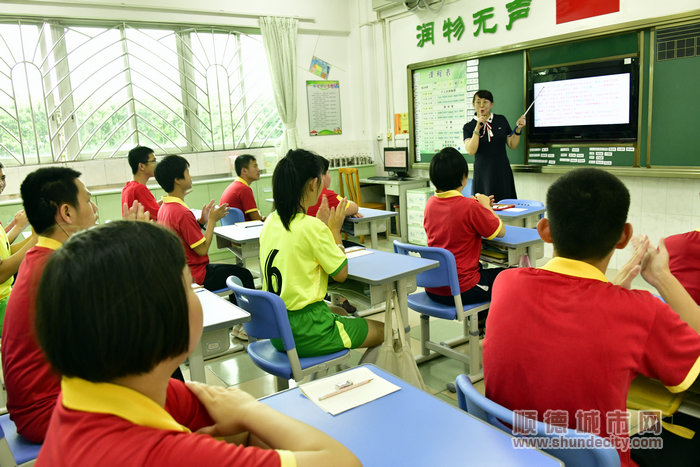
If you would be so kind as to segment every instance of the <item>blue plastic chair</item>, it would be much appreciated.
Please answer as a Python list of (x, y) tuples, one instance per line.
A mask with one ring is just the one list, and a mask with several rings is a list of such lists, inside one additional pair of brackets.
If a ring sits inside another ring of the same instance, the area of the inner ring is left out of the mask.
[[(438, 303), (429, 298), (426, 292), (415, 293), (408, 296), (408, 307), (421, 313), (421, 346), (422, 356), (417, 359), (418, 364), (441, 355), (461, 361), (468, 366), (469, 374), (473, 381), (477, 381), (483, 378), (481, 352), (479, 341), (478, 318), (478, 312), (489, 309), (490, 301), (473, 304), (462, 305), (458, 275), (454, 255), (448, 250), (440, 248), (421, 246), (394, 241), (394, 252), (402, 254), (418, 253), (421, 257), (439, 261), (439, 267), (418, 274), (416, 284), (420, 287), (436, 287), (449, 286), (455, 302), (455, 306), (449, 306)], [(463, 335), (455, 339), (439, 343), (430, 341), (430, 330), (429, 319), (431, 317), (449, 320), (457, 320), (463, 322)], [(468, 354), (456, 351), (451, 347), (469, 341), (469, 349)]]
[(28, 441), (17, 433), (15, 423), (10, 419), (9, 414), (5, 414), (0, 417), (0, 465), (5, 466), (25, 466), (33, 465), (35, 460), (38, 456), (42, 444), (36, 444)]
[(240, 222), (245, 222), (245, 216), (243, 212), (239, 209), (234, 207), (229, 207), (228, 212), (221, 220), (221, 225), (225, 226), (234, 224)]
[[(600, 448), (564, 449), (544, 449), (542, 450), (564, 461), (566, 466), (583, 467), (613, 467), (620, 466), (620, 459), (616, 450), (608, 440), (589, 433), (568, 429), (565, 433), (560, 433), (549, 425), (543, 422), (536, 421), (536, 434), (530, 435), (535, 437), (582, 439), (583, 444), (589, 446), (604, 446)], [(514, 419), (514, 412), (488, 399), (473, 387), (472, 383), (466, 375), (459, 375), (456, 380), (458, 404), (461, 409), (482, 420), (512, 435), (512, 429), (504, 423), (512, 424)], [(514, 436), (523, 437), (527, 435), (517, 434)]]
[[(289, 322), (286, 306), (280, 297), (270, 292), (247, 289), (234, 282), (231, 277), (227, 281), (227, 285), (235, 294), (239, 306), (250, 313), (252, 319), (244, 324), (244, 328), (250, 339), (247, 349), (248, 353), (255, 364), (262, 369), (276, 377), (276, 387), (278, 391), (288, 388), (288, 380), (293, 379), (298, 382), (307, 376), (326, 370), (341, 363), (350, 357), (349, 349), (345, 349), (334, 353), (322, 356), (299, 358)], [(278, 351), (269, 341), (273, 338), (281, 339), (285, 352)]]
[[(516, 207), (545, 207), (544, 203), (540, 201), (533, 200), (515, 199), (504, 199), (497, 202), (499, 204), (512, 204)], [(540, 220), (544, 217), (544, 212), (539, 215)]]
[(462, 195), (466, 197), (472, 197), (474, 193), (473, 192), (473, 183), (471, 178), (468, 178), (467, 184), (466, 184), (464, 189), (462, 191)]

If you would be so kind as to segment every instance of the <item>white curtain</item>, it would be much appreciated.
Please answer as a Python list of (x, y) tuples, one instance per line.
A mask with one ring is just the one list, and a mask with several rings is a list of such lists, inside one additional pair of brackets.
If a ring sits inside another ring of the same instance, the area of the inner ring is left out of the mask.
[(284, 130), (280, 150), (281, 155), (284, 156), (288, 150), (297, 148), (297, 135), (296, 120), (297, 116), (296, 81), (296, 45), (298, 20), (293, 18), (275, 17), (260, 17), (259, 22), (268, 65), (271, 76), (277, 109), (284, 126)]

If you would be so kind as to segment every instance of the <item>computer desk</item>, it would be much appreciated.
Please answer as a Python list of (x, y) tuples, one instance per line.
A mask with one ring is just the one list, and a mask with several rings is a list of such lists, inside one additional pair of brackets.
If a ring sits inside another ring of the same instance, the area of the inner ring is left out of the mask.
[(376, 180), (364, 178), (359, 180), (361, 185), (382, 185), (384, 189), (384, 193), (385, 207), (387, 211), (392, 211), (391, 207), (397, 200), (400, 207), (399, 212), (400, 237), (402, 242), (407, 242), (407, 222), (406, 199), (406, 191), (411, 189), (422, 188), (428, 186), (428, 179), (420, 178), (409, 178), (402, 180)]
[(316, 428), (342, 443), (366, 466), (438, 466), (461, 465), (562, 466), (562, 462), (543, 452), (533, 449), (515, 449), (512, 444), (512, 436), (372, 365), (365, 365), (375, 374), (402, 388), (397, 391), (334, 416), (324, 411), (303, 395), (298, 387), (280, 392), (259, 400), (276, 410)]

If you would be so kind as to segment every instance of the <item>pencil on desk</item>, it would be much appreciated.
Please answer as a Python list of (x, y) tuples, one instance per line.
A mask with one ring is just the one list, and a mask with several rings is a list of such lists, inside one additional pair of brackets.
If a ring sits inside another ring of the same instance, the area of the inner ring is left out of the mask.
[(343, 393), (349, 391), (353, 389), (367, 384), (372, 381), (372, 378), (359, 382), (335, 391), (325, 395), (320, 396), (318, 400), (320, 401)]

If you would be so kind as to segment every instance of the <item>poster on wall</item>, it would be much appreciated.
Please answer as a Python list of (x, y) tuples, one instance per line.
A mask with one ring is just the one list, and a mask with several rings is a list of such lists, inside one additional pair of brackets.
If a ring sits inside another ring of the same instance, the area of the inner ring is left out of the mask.
[(478, 58), (464, 61), (413, 71), (413, 90), (415, 137), (415, 162), (429, 162), (433, 155), (445, 147), (454, 147), (463, 152), (462, 126), (470, 119), (473, 112), (472, 96), (479, 88), (479, 79)]
[(337, 135), (342, 134), (340, 100), (339, 81), (334, 81), (327, 80), (323, 81), (306, 81), (309, 125), (309, 136)]

